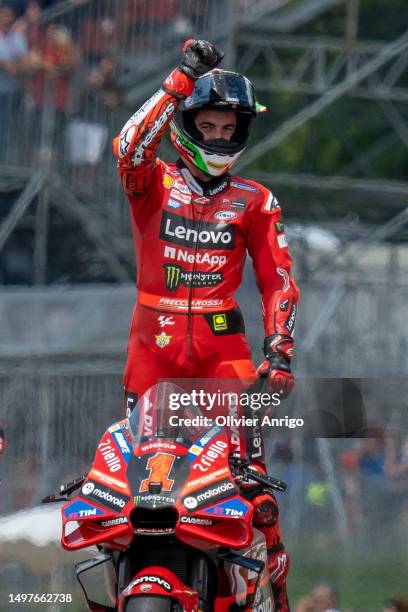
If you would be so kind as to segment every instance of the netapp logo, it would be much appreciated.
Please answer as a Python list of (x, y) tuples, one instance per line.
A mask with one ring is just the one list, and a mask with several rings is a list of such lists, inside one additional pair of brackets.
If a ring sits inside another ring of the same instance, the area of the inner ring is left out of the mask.
[(235, 247), (235, 226), (222, 223), (211, 223), (209, 222), (198, 224), (189, 219), (176, 215), (168, 211), (164, 211), (162, 217), (160, 231), (160, 238), (166, 241), (188, 247), (193, 248), (198, 244), (206, 249), (231, 250)]
[(123, 509), (130, 498), (127, 496), (123, 496), (116, 492), (96, 482), (89, 481), (83, 486), (81, 491), (83, 495), (88, 497), (100, 504), (114, 510)]

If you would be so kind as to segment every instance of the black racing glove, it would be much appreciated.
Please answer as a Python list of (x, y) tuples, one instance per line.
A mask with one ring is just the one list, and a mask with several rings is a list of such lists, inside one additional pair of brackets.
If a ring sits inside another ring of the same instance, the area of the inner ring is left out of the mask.
[(224, 53), (217, 50), (213, 44), (204, 40), (199, 40), (189, 39), (184, 43), (183, 50), (184, 54), (178, 69), (194, 81), (217, 66), (222, 60), (224, 56)]

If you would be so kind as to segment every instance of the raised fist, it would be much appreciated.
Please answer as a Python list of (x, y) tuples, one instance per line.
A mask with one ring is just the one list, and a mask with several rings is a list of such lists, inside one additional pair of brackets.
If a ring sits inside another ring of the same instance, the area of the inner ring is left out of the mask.
[(224, 56), (223, 52), (218, 51), (214, 45), (208, 41), (189, 39), (184, 44), (183, 49), (184, 55), (178, 68), (190, 78), (195, 80), (217, 66), (222, 60)]

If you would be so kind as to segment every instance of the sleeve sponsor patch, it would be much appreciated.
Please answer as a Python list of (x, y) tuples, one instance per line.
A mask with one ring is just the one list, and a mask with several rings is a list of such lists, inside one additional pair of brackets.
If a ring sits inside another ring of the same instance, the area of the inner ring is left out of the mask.
[(263, 204), (262, 208), (262, 212), (269, 213), (274, 212), (278, 207), (279, 209), (279, 203), (276, 197), (269, 191), (266, 199)]
[(281, 248), (288, 247), (288, 243), (285, 234), (279, 234), (277, 237), (279, 248)]

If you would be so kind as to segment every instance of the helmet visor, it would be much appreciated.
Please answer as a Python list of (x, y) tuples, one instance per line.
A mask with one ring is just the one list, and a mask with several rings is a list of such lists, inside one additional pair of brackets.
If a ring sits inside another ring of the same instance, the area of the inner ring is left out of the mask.
[(209, 106), (222, 109), (222, 108), (235, 110), (243, 112), (250, 112), (255, 115), (257, 114), (255, 97), (252, 83), (244, 76), (239, 74), (222, 72), (218, 73), (214, 71), (213, 73), (209, 73), (197, 80), (193, 94), (187, 98), (180, 106), (180, 110), (187, 110)]

